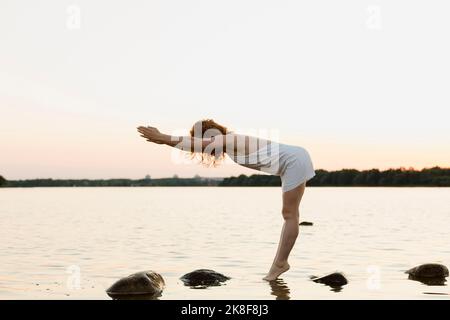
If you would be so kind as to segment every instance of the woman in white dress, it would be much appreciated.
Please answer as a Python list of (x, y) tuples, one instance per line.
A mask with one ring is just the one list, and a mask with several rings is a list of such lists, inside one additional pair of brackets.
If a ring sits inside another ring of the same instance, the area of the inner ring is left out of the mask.
[(290, 268), (288, 258), (297, 238), (299, 231), (299, 206), (307, 183), (315, 174), (311, 159), (307, 151), (301, 147), (288, 145), (268, 140), (250, 136), (236, 134), (212, 120), (208, 119), (196, 122), (190, 132), (190, 136), (173, 136), (161, 133), (155, 127), (138, 127), (139, 134), (147, 140), (154, 143), (168, 145), (190, 153), (194, 156), (199, 156), (203, 163), (209, 165), (216, 165), (221, 162), (226, 154), (238, 164), (253, 169), (280, 176), (282, 184), (282, 214), (284, 223), (277, 252), (270, 270), (264, 279), (270, 281), (274, 280)]

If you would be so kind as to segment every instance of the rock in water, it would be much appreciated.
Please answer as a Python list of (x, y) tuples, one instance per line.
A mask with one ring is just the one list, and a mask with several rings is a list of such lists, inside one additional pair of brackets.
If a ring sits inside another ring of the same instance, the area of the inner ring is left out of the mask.
[(341, 287), (347, 284), (349, 282), (346, 278), (342, 273), (338, 272), (336, 272), (320, 277), (312, 276), (311, 279), (313, 282), (324, 284), (333, 288), (336, 288)]
[(160, 296), (164, 288), (165, 284), (164, 280), (161, 275), (155, 272), (149, 270), (149, 271), (138, 272), (121, 279), (116, 282), (109, 288), (106, 291), (109, 296), (115, 299), (131, 298), (136, 297), (145, 296), (149, 298), (152, 298)]
[(405, 273), (409, 274), (409, 278), (414, 280), (427, 279), (443, 279), (449, 276), (449, 271), (447, 267), (441, 264), (422, 264), (406, 271)]
[(230, 278), (213, 270), (205, 269), (199, 269), (192, 272), (188, 273), (184, 275), (180, 278), (186, 286), (197, 287), (219, 286), (224, 282), (230, 279)]
[(304, 221), (299, 224), (301, 226), (313, 226), (313, 223), (312, 222)]

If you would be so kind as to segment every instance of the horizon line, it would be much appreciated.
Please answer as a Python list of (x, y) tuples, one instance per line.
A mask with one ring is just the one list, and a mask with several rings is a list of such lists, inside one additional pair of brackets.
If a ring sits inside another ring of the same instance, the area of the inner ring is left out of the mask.
[[(249, 176), (256, 175), (270, 175), (263, 172), (258, 172), (248, 175), (243, 173), (238, 175), (222, 176), (209, 177), (201, 176), (197, 174), (193, 176), (187, 177), (181, 177), (177, 174), (173, 174), (172, 176), (168, 176), (156, 178), (151, 177), (149, 174), (145, 175), (141, 178), (114, 177), (106, 178), (57, 178), (47, 177), (45, 178), (41, 177), (31, 178), (13, 179), (9, 180), (7, 177), (0, 174), (0, 178), (1, 177), (8, 181), (33, 180), (96, 180), (144, 180), (148, 179), (152, 180), (167, 179), (212, 179), (222, 179), (234, 177), (237, 177), (241, 175)], [(347, 170), (355, 170), (361, 172), (366, 171), (377, 170), (381, 172), (392, 170), (412, 171), (419, 172), (425, 170), (435, 169), (450, 170), (450, 166), (448, 167), (443, 167), (436, 165), (435, 166), (425, 167), (418, 169), (411, 167), (393, 167), (386, 169), (374, 168), (366, 169), (344, 168), (339, 169), (335, 170), (319, 169), (315, 169), (316, 173), (318, 171), (337, 172)]]

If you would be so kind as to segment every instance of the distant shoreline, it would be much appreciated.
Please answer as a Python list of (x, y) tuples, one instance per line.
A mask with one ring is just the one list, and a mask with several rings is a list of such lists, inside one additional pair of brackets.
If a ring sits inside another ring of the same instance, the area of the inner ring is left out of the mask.
[[(135, 180), (131, 179), (48, 179), (6, 180), (0, 176), (0, 187), (5, 188), (55, 187), (178, 187), (182, 186), (191, 187), (230, 187), (235, 186), (246, 187), (244, 186), (254, 187), (281, 186), (281, 181), (279, 176), (256, 174), (251, 176), (241, 175), (237, 177), (219, 178), (209, 178), (196, 176), (192, 178), (181, 178), (177, 177), (153, 179), (149, 178)], [(421, 170), (407, 169), (403, 168), (386, 170), (382, 171), (375, 169), (361, 171), (354, 169), (345, 169), (336, 171), (316, 170), (316, 176), (308, 182), (308, 186), (319, 187), (450, 187), (450, 168), (433, 167)]]
[[(44, 188), (48, 189), (67, 188), (79, 189), (84, 188), (136, 188), (134, 189), (143, 188), (252, 188), (278, 188), (275, 186), (222, 186), (218, 185), (214, 186), (192, 186), (186, 185), (160, 186), (155, 185), (153, 186), (32, 186), (22, 187), (18, 186), (12, 187), (4, 186), (0, 187), (0, 189), (27, 189)], [(333, 185), (321, 186), (307, 185), (308, 188), (373, 188), (436, 188), (449, 188), (450, 186), (417, 185), (388, 186), (331, 186)]]

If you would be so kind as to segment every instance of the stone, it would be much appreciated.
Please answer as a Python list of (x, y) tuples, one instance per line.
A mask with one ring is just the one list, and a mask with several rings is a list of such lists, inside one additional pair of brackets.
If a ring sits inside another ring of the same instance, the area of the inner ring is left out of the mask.
[(441, 264), (429, 263), (431, 264), (423, 264), (410, 269), (405, 272), (410, 276), (407, 277), (411, 280), (416, 280), (428, 285), (444, 285), (446, 280), (444, 279), (449, 276), (449, 271), (447, 267)]
[(346, 278), (342, 273), (338, 272), (334, 272), (334, 273), (319, 277), (313, 276), (312, 275), (311, 280), (317, 283), (319, 283), (324, 284), (333, 288), (336, 288), (341, 287), (347, 284), (348, 284), (348, 280)]
[(224, 275), (213, 270), (207, 269), (200, 269), (193, 271), (184, 275), (180, 278), (186, 286), (194, 287), (198, 287), (219, 286), (224, 282), (230, 279), (230, 278)]
[(165, 286), (165, 282), (161, 275), (153, 271), (149, 270), (147, 271), (137, 272), (119, 280), (116, 282), (109, 288), (106, 291), (109, 296), (115, 299), (143, 298), (155, 298), (160, 296)]

